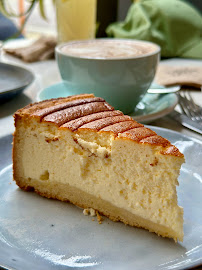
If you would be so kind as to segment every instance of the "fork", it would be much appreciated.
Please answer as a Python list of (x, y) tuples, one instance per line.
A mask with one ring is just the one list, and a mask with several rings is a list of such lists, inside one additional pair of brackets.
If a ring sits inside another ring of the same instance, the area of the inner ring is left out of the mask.
[(202, 108), (198, 105), (197, 105), (188, 91), (184, 91), (186, 92), (178, 92), (179, 101), (179, 105), (181, 109), (182, 113), (183, 113), (188, 117), (194, 121), (198, 122), (198, 123), (202, 124)]

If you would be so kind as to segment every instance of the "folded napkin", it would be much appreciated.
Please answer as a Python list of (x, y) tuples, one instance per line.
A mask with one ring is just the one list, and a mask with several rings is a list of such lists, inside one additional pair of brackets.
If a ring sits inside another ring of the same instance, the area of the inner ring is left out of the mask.
[(158, 67), (156, 75), (155, 80), (158, 84), (166, 86), (178, 85), (183, 86), (190, 88), (194, 88), (193, 87), (201, 89), (202, 83), (202, 67), (196, 66), (178, 66), (162, 65), (162, 64)]
[(106, 31), (108, 35), (118, 38), (130, 38), (151, 41), (161, 46), (161, 55), (164, 57), (202, 58), (202, 17), (196, 9), (184, 1), (176, 0), (140, 0), (137, 2), (132, 4), (124, 22), (117, 22), (109, 25)]
[(4, 49), (6, 52), (21, 59), (26, 62), (30, 62), (41, 61), (49, 59), (54, 58), (54, 51), (56, 44), (56, 39), (53, 37), (47, 37), (43, 36), (30, 45), (26, 47), (24, 47), (13, 49)]

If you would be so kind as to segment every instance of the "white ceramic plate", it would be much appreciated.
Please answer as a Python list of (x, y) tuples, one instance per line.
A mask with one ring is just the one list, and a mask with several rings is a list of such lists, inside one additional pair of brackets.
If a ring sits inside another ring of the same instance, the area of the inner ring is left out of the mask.
[(38, 270), (59, 269), (78, 269), (82, 268), (100, 270), (130, 270), (155, 269), (159, 270), (180, 269), (187, 269), (202, 263), (202, 218), (201, 214), (202, 192), (202, 144), (197, 140), (162, 128), (150, 127), (160, 135), (167, 138), (173, 143), (185, 154), (186, 162), (182, 167), (181, 174), (179, 178), (180, 185), (178, 189), (179, 204), (184, 207), (184, 242), (176, 243), (172, 240), (159, 237), (155, 234), (142, 229), (130, 227), (118, 222), (113, 222), (105, 218), (103, 224), (99, 224), (90, 217), (83, 216), (81, 209), (68, 203), (43, 198), (34, 193), (21, 191), (12, 180), (11, 149), (12, 135), (0, 139), (0, 264), (7, 269), (25, 270), (30, 269)]
[[(146, 94), (142, 101), (134, 108), (134, 112), (129, 116), (131, 116), (136, 120), (143, 123), (148, 123), (155, 120), (168, 114), (174, 109), (178, 102), (178, 99), (176, 94), (172, 93), (173, 94)], [(68, 96), (74, 94), (71, 87), (71, 91), (68, 87), (68, 84), (63, 82), (58, 82), (60, 83), (54, 84), (42, 90), (38, 95), (37, 100), (40, 101), (48, 99)], [(157, 84), (154, 84), (154, 87), (157, 87)]]

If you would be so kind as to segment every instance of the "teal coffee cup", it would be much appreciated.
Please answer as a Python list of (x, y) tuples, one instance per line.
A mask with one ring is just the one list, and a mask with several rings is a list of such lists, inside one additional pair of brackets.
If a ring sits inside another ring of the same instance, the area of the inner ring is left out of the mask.
[(123, 39), (97, 39), (93, 40), (75, 41), (61, 44), (56, 47), (56, 57), (61, 76), (71, 96), (83, 93), (93, 93), (95, 96), (104, 98), (109, 103), (117, 109), (122, 110), (125, 114), (133, 112), (135, 107), (146, 93), (154, 78), (160, 55), (160, 47), (154, 43), (143, 41)]

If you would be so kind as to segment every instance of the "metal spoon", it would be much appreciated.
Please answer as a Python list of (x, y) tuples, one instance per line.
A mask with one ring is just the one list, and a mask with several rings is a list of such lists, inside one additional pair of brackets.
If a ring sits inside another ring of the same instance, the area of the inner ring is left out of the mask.
[(148, 93), (153, 94), (163, 94), (174, 93), (179, 91), (181, 87), (179, 86), (171, 86), (173, 87), (159, 88), (149, 88), (147, 91)]

